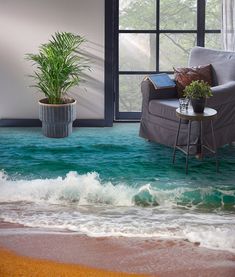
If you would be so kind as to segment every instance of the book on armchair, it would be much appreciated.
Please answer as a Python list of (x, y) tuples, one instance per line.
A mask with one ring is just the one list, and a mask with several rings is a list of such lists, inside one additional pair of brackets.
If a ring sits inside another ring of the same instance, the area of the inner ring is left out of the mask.
[(168, 75), (169, 74), (163, 73), (159, 73), (161, 74), (153, 74), (146, 77), (145, 79), (147, 79), (153, 84), (155, 89), (172, 88), (176, 86), (174, 82)]

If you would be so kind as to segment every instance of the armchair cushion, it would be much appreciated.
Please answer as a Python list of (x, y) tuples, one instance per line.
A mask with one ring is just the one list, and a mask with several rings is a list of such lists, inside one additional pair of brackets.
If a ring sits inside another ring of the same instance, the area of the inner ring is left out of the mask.
[(159, 117), (175, 121), (179, 121), (178, 120), (176, 117), (176, 108), (180, 107), (179, 106), (179, 102), (178, 99), (174, 98), (175, 99), (167, 99), (155, 100), (151, 100), (149, 103), (149, 111), (152, 115), (159, 116)]
[(187, 86), (193, 81), (198, 80), (202, 80), (206, 82), (211, 86), (212, 86), (212, 68), (210, 64), (206, 65), (204, 65), (192, 67), (184, 68), (174, 68), (175, 79), (177, 88), (178, 98), (183, 97), (183, 92), (186, 86)]

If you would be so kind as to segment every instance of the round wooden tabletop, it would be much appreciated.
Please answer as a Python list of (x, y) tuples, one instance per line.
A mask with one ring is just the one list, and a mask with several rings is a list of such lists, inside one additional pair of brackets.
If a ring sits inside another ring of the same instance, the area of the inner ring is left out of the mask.
[(214, 109), (210, 108), (206, 108), (204, 109), (204, 113), (195, 113), (192, 108), (187, 109), (189, 110), (180, 111), (180, 108), (178, 108), (177, 107), (176, 112), (177, 117), (182, 119), (195, 121), (199, 121), (211, 119), (211, 120), (217, 116), (217, 111)]

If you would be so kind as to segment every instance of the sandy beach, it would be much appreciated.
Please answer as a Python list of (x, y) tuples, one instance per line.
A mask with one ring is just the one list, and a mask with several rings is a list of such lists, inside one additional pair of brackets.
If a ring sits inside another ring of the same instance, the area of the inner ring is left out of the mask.
[[(118, 277), (133, 276), (133, 274), (129, 274), (115, 273), (102, 270), (99, 270), (77, 265), (60, 263), (25, 257), (20, 256), (11, 251), (4, 249), (0, 248), (0, 277), (17, 277), (21, 276), (28, 277), (32, 277), (36, 276), (41, 277), (75, 277), (79, 276), (83, 277), (92, 276), (102, 277), (103, 276)], [(141, 274), (137, 276), (142, 276)]]
[(50, 276), (133, 276), (133, 274), (168, 277), (175, 276), (231, 277), (235, 276), (235, 255), (225, 251), (219, 251), (203, 248), (189, 242), (180, 240), (177, 241), (149, 239), (115, 237), (95, 238), (79, 235), (72, 233), (43, 233), (39, 230), (33, 229), (30, 231), (19, 225), (3, 223), (0, 226), (0, 260), (1, 276)]

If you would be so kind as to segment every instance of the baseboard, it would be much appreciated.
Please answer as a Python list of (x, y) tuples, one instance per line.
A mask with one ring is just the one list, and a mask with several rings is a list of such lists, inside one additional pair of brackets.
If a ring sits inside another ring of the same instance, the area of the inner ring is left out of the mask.
[[(0, 119), (0, 127), (41, 127), (42, 125), (40, 120), (38, 119)], [(76, 127), (110, 127), (113, 125), (109, 122), (103, 119), (78, 119), (74, 121), (73, 126)]]

